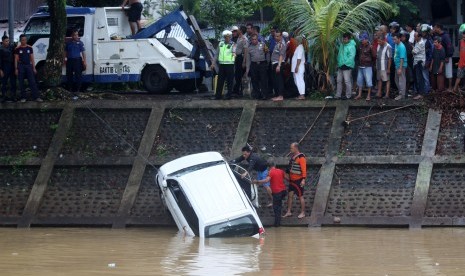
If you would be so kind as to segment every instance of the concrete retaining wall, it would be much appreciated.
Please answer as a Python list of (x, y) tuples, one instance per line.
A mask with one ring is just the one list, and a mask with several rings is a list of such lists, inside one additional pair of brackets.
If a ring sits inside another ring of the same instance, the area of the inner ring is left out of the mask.
[[(380, 106), (373, 103), (342, 101), (327, 102), (287, 101), (282, 103), (242, 100), (224, 102), (196, 100), (152, 102), (138, 101), (88, 101), (75, 103), (17, 104), (0, 107), (0, 119), (2, 130), (0, 138), (0, 224), (27, 227), (34, 225), (110, 225), (117, 228), (133, 225), (158, 225), (173, 224), (169, 214), (161, 205), (158, 189), (153, 181), (157, 168), (165, 162), (186, 154), (214, 150), (230, 157), (239, 155), (241, 147), (247, 142), (252, 143), (262, 154), (277, 157), (278, 165), (284, 167), (287, 163), (285, 156), (291, 142), (300, 140), (321, 111), (319, 120), (301, 143), (301, 149), (309, 158), (308, 166), (310, 183), (305, 194), (308, 216), (302, 220), (295, 218), (284, 219), (282, 224), (319, 226), (330, 224), (353, 225), (405, 225), (414, 228), (432, 225), (465, 225), (465, 160), (463, 153), (464, 127), (459, 124), (440, 128), (441, 114), (419, 105), (352, 123), (347, 127), (341, 126), (343, 121), (390, 109), (398, 106), (389, 104)], [(258, 211), (265, 224), (271, 224), (273, 215), (271, 208), (262, 207)], [(260, 188), (261, 203), (268, 202), (264, 191)], [(299, 205), (295, 201), (295, 214)], [(340, 222), (335, 222), (334, 217), (340, 218)]]

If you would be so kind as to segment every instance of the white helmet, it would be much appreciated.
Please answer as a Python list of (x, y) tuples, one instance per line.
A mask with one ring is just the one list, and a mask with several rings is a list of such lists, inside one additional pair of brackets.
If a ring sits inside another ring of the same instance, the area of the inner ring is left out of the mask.
[(225, 36), (232, 36), (232, 32), (228, 30), (224, 30), (222, 33), (223, 38)]

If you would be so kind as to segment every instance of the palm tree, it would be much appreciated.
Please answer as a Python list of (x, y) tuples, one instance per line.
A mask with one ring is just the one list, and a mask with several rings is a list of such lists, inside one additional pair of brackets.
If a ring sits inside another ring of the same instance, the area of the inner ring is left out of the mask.
[(337, 62), (337, 40), (345, 33), (353, 33), (362, 30), (367, 30), (371, 29), (383, 19), (391, 14), (392, 10), (392, 6), (383, 0), (367, 0), (362, 2), (351, 0), (314, 0), (310, 2), (307, 0), (284, 0), (285, 4), (281, 6), (285, 15), (293, 30), (297, 30), (311, 41), (310, 45), (311, 61), (315, 69), (326, 78), (321, 85), (319, 84), (321, 90), (325, 90), (331, 86), (330, 77), (335, 71)]

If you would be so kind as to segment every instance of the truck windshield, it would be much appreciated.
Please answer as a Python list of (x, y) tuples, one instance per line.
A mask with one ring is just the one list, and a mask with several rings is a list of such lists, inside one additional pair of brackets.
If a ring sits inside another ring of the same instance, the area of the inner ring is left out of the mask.
[(249, 237), (259, 233), (259, 227), (256, 221), (252, 215), (248, 215), (246, 216), (224, 222), (208, 226), (205, 227), (205, 237)]
[[(50, 21), (50, 17), (46, 16), (41, 17), (35, 17), (30, 19), (27, 25), (24, 29), (24, 33), (29, 37), (31, 36), (50, 37), (50, 28), (51, 24)], [(80, 37), (84, 36), (84, 32), (85, 16), (71, 16), (67, 18), (66, 36), (69, 37), (72, 35), (72, 30), (77, 30)]]

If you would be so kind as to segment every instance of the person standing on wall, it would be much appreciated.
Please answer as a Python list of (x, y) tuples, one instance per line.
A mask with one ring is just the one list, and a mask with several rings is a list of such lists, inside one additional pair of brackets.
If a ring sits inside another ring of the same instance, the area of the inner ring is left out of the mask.
[(306, 181), (307, 173), (306, 168), (307, 170), (306, 158), (304, 154), (299, 151), (299, 143), (295, 142), (291, 144), (290, 149), (292, 156), (289, 162), (289, 166), (286, 177), (289, 179), (289, 186), (288, 190), (289, 192), (287, 206), (287, 213), (282, 217), (288, 217), (292, 216), (292, 203), (294, 194), (297, 194), (300, 202), (301, 207), (301, 211), (297, 218), (301, 219), (305, 217), (305, 199), (303, 198), (304, 188)]
[[(2, 44), (0, 47), (0, 77), (2, 81), (2, 95), (3, 97), (2, 102), (11, 102), (16, 101), (16, 79), (14, 67), (14, 45), (10, 43), (9, 37), (5, 34), (2, 38)], [(9, 82), (10, 84), (10, 95), (8, 98), (7, 91), (7, 87)]]
[(238, 97), (242, 97), (243, 95), (242, 79), (246, 70), (247, 61), (248, 41), (244, 34), (246, 33), (246, 26), (242, 26), (236, 30), (237, 34), (238, 34), (237, 38), (235, 54), (235, 81), (233, 91), (233, 95)]
[(14, 52), (15, 56), (15, 62), (14, 60), (15, 68), (15, 73), (19, 80), (19, 85), (21, 92), (21, 98), (20, 102), (22, 103), (26, 102), (26, 95), (24, 83), (25, 76), (28, 80), (31, 91), (33, 100), (40, 102), (44, 102), (39, 96), (39, 92), (36, 84), (35, 77), (37, 73), (35, 66), (33, 50), (31, 46), (27, 45), (27, 38), (25, 34), (20, 34), (20, 45), (16, 48)]
[(250, 71), (252, 87), (252, 91), (251, 95), (252, 99), (262, 99), (266, 100), (269, 96), (268, 83), (268, 67), (266, 59), (267, 51), (266, 44), (258, 41), (257, 35), (252, 35), (250, 39), (250, 43), (246, 59), (247, 59), (247, 67), (245, 75), (248, 75)]
[(273, 101), (282, 101), (283, 99), (284, 87), (284, 83), (283, 72), (281, 69), (281, 67), (284, 63), (286, 56), (286, 45), (282, 37), (282, 32), (277, 30), (275, 33), (275, 38), (276, 44), (273, 51), (271, 55), (271, 59), (272, 67), (271, 77), (273, 81), (273, 88), (275, 92), (276, 97), (272, 98)]
[(219, 68), (218, 77), (214, 99), (219, 101), (222, 97), (222, 94), (225, 80), (227, 83), (227, 92), (223, 99), (227, 100), (231, 99), (231, 95), (233, 90), (234, 74), (234, 68), (235, 58), (233, 50), (234, 44), (231, 39), (232, 35), (232, 31), (226, 30), (222, 33), (224, 40), (219, 43), (218, 47), (216, 60), (213, 61), (211, 67), (212, 71), (215, 67), (216, 61), (219, 63)]
[(67, 42), (65, 46), (64, 57), (65, 55), (66, 72), (68, 88), (71, 92), (79, 92), (81, 87), (82, 79), (82, 71), (86, 69), (86, 57), (84, 45), (80, 40), (79, 35), (77, 30), (72, 30), (72, 37), (71, 41)]
[(136, 33), (142, 29), (141, 23), (140, 23), (143, 7), (142, 3), (138, 0), (124, 0), (122, 4), (121, 3), (121, 7), (123, 10), (128, 3), (130, 7), (127, 13), (128, 19), (130, 26), (132, 35), (136, 34)]

